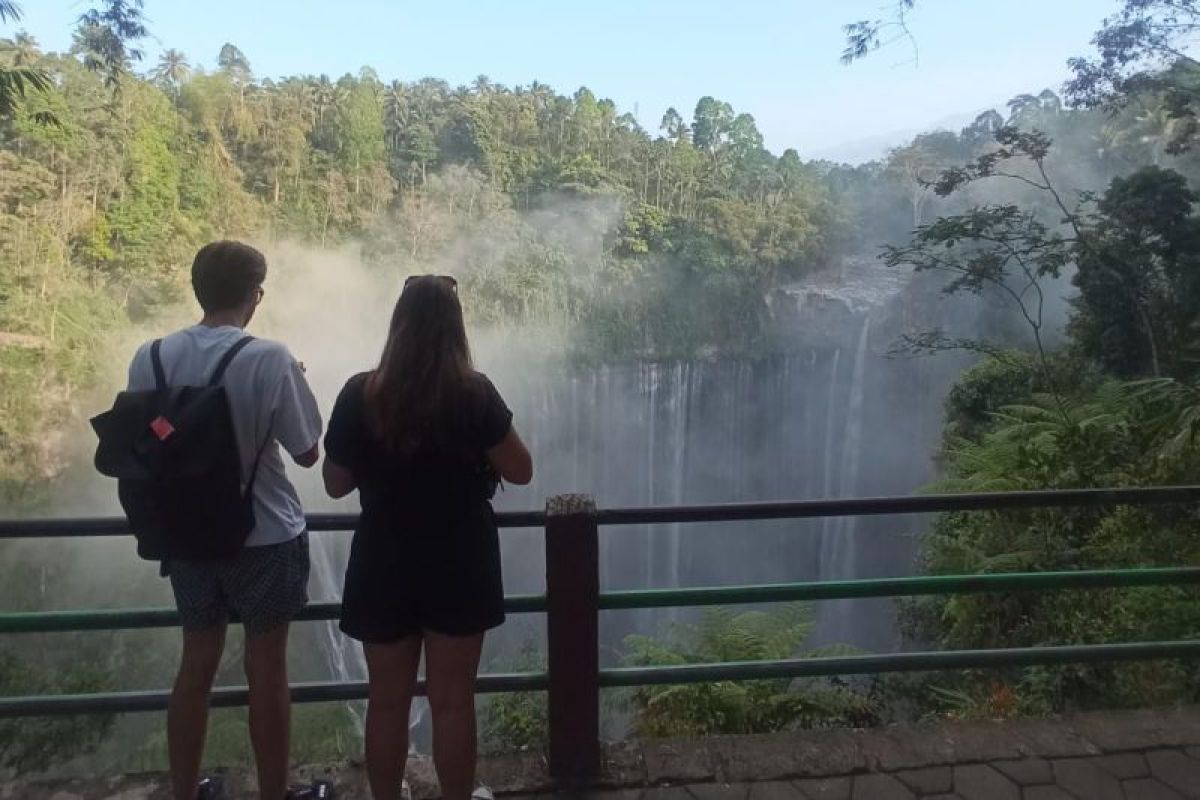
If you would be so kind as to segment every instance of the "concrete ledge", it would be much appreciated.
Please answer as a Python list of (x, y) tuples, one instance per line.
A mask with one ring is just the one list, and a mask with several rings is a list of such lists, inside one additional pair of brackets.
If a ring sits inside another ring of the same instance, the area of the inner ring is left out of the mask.
[[(1153, 754), (1160, 772), (1184, 773), (1200, 760), (1200, 705), (1179, 708), (1089, 713), (1054, 719), (998, 722), (945, 722), (867, 730), (829, 729), (764, 735), (716, 736), (698, 740), (630, 741), (606, 745), (598, 797), (631, 800), (649, 788), (671, 789), (681, 796), (730, 796), (757, 782), (767, 794), (778, 793), (784, 782), (794, 781), (800, 797), (810, 796), (820, 785), (870, 785), (871, 775), (895, 777), (914, 788), (944, 780), (949, 768), (988, 764), (1017, 786), (1049, 779), (1049, 761), (1064, 775), (1098, 770), (1118, 780), (1149, 780), (1144, 754)], [(87, 780), (17, 781), (0, 786), (0, 800), (169, 800), (165, 775), (151, 774)], [(536, 752), (487, 757), (480, 762), (479, 777), (499, 794), (554, 796), (544, 755)], [(340, 763), (299, 769), (297, 778), (322, 776), (334, 780), (340, 800), (369, 800), (362, 764)], [(417, 800), (437, 797), (436, 775), (427, 757), (410, 760), (409, 777)], [(253, 778), (247, 769), (231, 769), (224, 773), (232, 800), (250, 800)], [(954, 770), (965, 779), (975, 774), (968, 770)], [(994, 781), (991, 771), (975, 771)], [(690, 794), (673, 790), (688, 785)]]

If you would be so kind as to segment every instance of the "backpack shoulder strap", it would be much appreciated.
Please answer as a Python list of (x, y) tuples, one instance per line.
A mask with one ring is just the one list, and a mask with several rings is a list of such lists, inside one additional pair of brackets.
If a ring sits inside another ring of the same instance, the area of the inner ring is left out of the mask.
[(252, 495), (260, 462), (265, 450), (272, 440), (275, 413), (273, 411), (268, 424), (267, 434), (256, 454), (251, 473), (244, 491), (244, 497), (248, 498)]
[(157, 390), (164, 390), (167, 386), (164, 369), (161, 358), (161, 349), (162, 339), (157, 339), (152, 342), (150, 354), (155, 380)]
[(216, 367), (209, 381), (209, 386), (215, 386), (220, 383), (228, 367), (236, 355), (255, 338), (248, 335), (240, 339), (229, 348), (223, 355)]

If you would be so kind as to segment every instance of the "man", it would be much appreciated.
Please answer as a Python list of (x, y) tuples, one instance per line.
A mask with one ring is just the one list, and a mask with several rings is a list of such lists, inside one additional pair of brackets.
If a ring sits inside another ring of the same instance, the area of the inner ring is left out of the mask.
[[(233, 357), (223, 378), (240, 456), (243, 482), (252, 482), (255, 525), (239, 554), (227, 561), (167, 561), (162, 568), (169, 577), (184, 629), (181, 663), (169, 703), (167, 725), (169, 759), (174, 800), (214, 800), (221, 792), (213, 781), (198, 782), (207, 725), (209, 695), (223, 651), (228, 620), (233, 613), (245, 624), (245, 670), (249, 688), (249, 724), (262, 800), (292, 800), (333, 797), (328, 783), (289, 791), (287, 779), (290, 713), (286, 658), (289, 623), (307, 602), (307, 582), (310, 565), (304, 515), (296, 492), (286, 475), (279, 445), (303, 468), (316, 464), (322, 421), (302, 368), (283, 344), (256, 338)], [(167, 385), (205, 385), (224, 354), (240, 339), (263, 297), (267, 265), (263, 254), (243, 243), (224, 241), (208, 244), (197, 253), (192, 268), (192, 286), (204, 314), (200, 323), (163, 338), (160, 353)], [(156, 385), (149, 343), (135, 355), (129, 371), (129, 390), (147, 390)]]

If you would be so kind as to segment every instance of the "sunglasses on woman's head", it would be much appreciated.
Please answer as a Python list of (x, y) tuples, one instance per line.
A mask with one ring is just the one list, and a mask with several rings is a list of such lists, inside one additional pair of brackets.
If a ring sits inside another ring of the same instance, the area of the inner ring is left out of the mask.
[(428, 277), (437, 279), (450, 287), (453, 291), (457, 292), (457, 281), (453, 276), (447, 275), (413, 275), (406, 278), (403, 288), (406, 288), (415, 280)]

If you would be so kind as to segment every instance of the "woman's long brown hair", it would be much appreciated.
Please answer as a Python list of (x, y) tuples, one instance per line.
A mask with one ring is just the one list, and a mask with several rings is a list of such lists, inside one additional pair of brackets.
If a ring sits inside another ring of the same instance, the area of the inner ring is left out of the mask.
[(461, 305), (452, 282), (437, 276), (420, 276), (407, 281), (393, 312), (388, 335), (379, 366), (368, 378), (365, 396), (368, 420), (374, 434), (380, 437), (392, 452), (410, 452), (426, 440), (439, 438), (461, 420), (468, 382), (473, 372)]

